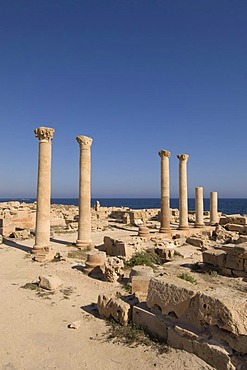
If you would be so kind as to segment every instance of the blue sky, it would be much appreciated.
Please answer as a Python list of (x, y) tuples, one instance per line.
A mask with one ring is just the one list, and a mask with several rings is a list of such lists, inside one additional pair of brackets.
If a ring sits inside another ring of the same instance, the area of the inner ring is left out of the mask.
[(55, 128), (52, 151), (52, 197), (76, 197), (78, 193), (79, 146), (75, 139), (77, 135), (87, 135), (93, 137), (92, 152), (92, 197), (160, 197), (160, 158), (157, 152), (162, 149), (170, 150), (171, 197), (176, 197), (178, 193), (178, 153), (189, 153), (188, 176), (189, 196), (193, 198), (195, 186), (204, 186), (204, 197), (209, 197), (210, 191), (218, 191), (220, 197), (247, 197), (247, 0), (239, 0), (20, 0), (0, 0), (0, 48), (1, 52), (0, 115), (1, 134), (0, 157), (0, 197), (31, 197), (36, 195), (38, 141), (32, 132), (36, 127), (46, 126)]

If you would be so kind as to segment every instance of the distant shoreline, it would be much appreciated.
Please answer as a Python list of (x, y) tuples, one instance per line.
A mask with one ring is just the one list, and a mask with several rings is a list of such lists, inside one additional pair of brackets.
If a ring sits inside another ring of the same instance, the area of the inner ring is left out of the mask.
[[(99, 201), (101, 206), (106, 207), (127, 207), (131, 209), (151, 209), (160, 208), (160, 198), (91, 198), (91, 206), (94, 206), (97, 200)], [(227, 214), (247, 214), (247, 198), (218, 198), (218, 211)], [(51, 203), (54, 204), (71, 205), (78, 206), (78, 198), (56, 198), (51, 198)], [(0, 202), (17, 201), (27, 203), (32, 203), (36, 201), (36, 198), (20, 197), (16, 197), (10, 198), (0, 198)], [(170, 198), (170, 208), (179, 208), (179, 198)], [(188, 206), (190, 212), (195, 210), (195, 198), (188, 198)], [(210, 209), (210, 202), (209, 198), (204, 198), (204, 210), (207, 211)]]

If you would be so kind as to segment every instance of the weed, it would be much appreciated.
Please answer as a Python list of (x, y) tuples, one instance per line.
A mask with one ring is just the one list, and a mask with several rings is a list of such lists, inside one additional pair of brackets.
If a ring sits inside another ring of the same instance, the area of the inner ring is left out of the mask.
[(69, 296), (74, 292), (74, 288), (72, 287), (68, 287), (63, 289), (62, 289), (59, 291), (63, 294), (63, 298), (65, 299), (69, 299)]
[(141, 251), (143, 252), (138, 252), (132, 256), (130, 260), (126, 262), (126, 267), (132, 267), (138, 265), (142, 265), (149, 266), (153, 268), (154, 266), (154, 264), (161, 264), (161, 262), (159, 256), (153, 252), (147, 251)]
[(128, 285), (123, 285), (122, 287), (127, 293), (131, 293), (132, 292), (132, 288), (130, 284), (126, 284)]
[(181, 257), (181, 253), (179, 251), (175, 250), (174, 252), (174, 256), (178, 256)]
[(156, 350), (160, 353), (164, 353), (169, 351), (169, 347), (167, 347), (165, 343), (159, 342), (156, 337), (151, 336), (145, 332), (142, 328), (132, 323), (131, 323), (126, 326), (122, 326), (114, 321), (110, 320), (106, 320), (108, 327), (109, 325), (109, 330), (107, 338), (108, 341), (113, 340), (114, 342), (123, 344), (132, 348), (139, 346), (137, 345), (142, 345), (149, 346)]
[(50, 296), (54, 294), (54, 291), (48, 291), (40, 287), (39, 288), (38, 282), (34, 282), (36, 283), (27, 283), (23, 286), (20, 288), (27, 289), (35, 291), (37, 296), (41, 298), (47, 299), (51, 299)]
[(179, 275), (177, 275), (177, 277), (189, 282), (193, 284), (197, 284), (197, 280), (194, 277), (187, 273), (182, 273)]

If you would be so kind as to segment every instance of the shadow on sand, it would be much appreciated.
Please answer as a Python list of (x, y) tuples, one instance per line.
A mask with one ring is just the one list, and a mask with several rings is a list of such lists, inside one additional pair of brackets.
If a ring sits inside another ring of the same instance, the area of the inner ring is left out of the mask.
[(12, 247), (23, 251), (27, 253), (31, 253), (32, 249), (31, 247), (25, 246), (17, 243), (13, 241), (8, 239), (4, 239), (4, 244), (10, 247)]

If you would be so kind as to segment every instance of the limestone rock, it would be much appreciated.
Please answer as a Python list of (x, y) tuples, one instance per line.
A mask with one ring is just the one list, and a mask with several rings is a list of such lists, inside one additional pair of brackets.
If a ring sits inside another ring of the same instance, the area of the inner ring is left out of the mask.
[(44, 276), (44, 275), (40, 276), (39, 277), (39, 286), (42, 288), (49, 290), (55, 290), (59, 288), (62, 284), (62, 283), (61, 279), (56, 276), (48, 275)]
[(181, 279), (168, 276), (164, 278), (153, 278), (150, 280), (147, 299), (147, 305), (152, 311), (157, 309), (164, 315), (175, 314), (177, 318), (181, 317), (188, 310), (191, 300), (196, 294), (196, 290), (194, 290), (192, 284)]
[(78, 321), (75, 321), (68, 325), (68, 328), (77, 329), (81, 326), (81, 320), (76, 320)]
[(106, 262), (105, 265), (105, 272), (104, 274), (105, 280), (112, 283), (117, 281), (122, 280), (122, 279), (124, 275), (124, 261), (117, 257), (108, 257)]
[(238, 239), (239, 238), (239, 234), (237, 232), (233, 232), (225, 230), (221, 225), (217, 225), (215, 230), (213, 233), (213, 237), (216, 242), (220, 242), (223, 243), (228, 242), (232, 242)]
[(132, 267), (129, 278), (132, 279), (133, 276), (150, 276), (148, 277), (154, 276), (154, 272), (152, 268), (153, 267), (147, 266), (139, 265), (141, 266), (136, 266)]
[(105, 317), (108, 318), (112, 317), (114, 320), (124, 326), (127, 326), (131, 313), (131, 308), (129, 304), (125, 302), (121, 299), (114, 296), (110, 296), (102, 294), (98, 296), (98, 310), (100, 315)]

